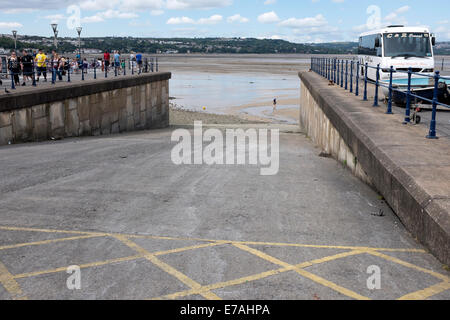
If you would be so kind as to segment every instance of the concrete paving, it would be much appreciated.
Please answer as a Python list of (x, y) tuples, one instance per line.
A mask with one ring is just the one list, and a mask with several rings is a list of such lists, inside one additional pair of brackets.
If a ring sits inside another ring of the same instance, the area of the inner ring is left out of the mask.
[[(436, 133), (438, 137), (443, 138), (450, 139), (450, 109), (439, 105), (436, 120)], [(432, 106), (425, 104), (417, 105), (422, 108), (419, 114), (422, 118), (421, 122), (418, 126), (425, 128), (429, 131), (432, 114)], [(375, 91), (375, 84), (368, 83), (367, 89), (368, 93), (368, 101), (373, 102), (374, 101)], [(402, 121), (404, 120), (406, 111), (406, 107), (400, 107), (394, 104), (393, 105), (393, 113), (402, 116)], [(380, 88), (379, 95), (380, 100), (379, 105), (383, 110), (387, 110), (387, 102)], [(359, 99), (363, 99), (364, 85), (364, 81), (360, 79), (359, 86)], [(413, 111), (411, 110), (410, 114), (412, 115)], [(355, 82), (356, 80), (352, 80)]]
[[(0, 147), (0, 299), (347, 299), (419, 299), (450, 299), (450, 274), (439, 262), (411, 237), (380, 196), (332, 159), (319, 156), (321, 151), (294, 127), (285, 126), (280, 137), (280, 172), (274, 176), (260, 176), (259, 166), (247, 165), (236, 166), (174, 165), (170, 157), (173, 144), (170, 140), (173, 129)], [(66, 285), (68, 277), (67, 266), (78, 265), (81, 269), (81, 290), (69, 290)], [(368, 290), (369, 266), (378, 266), (381, 271), (381, 289)]]

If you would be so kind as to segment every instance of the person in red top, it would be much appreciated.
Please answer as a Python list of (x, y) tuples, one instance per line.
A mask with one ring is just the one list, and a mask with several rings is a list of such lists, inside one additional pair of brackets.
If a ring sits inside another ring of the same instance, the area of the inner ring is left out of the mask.
[(110, 63), (110, 55), (108, 51), (105, 51), (104, 56), (104, 60), (105, 68), (108, 70)]

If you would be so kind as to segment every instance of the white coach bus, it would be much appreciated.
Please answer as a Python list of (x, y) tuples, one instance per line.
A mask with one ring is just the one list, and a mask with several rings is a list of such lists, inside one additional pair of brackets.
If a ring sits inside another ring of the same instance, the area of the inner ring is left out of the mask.
[[(389, 79), (389, 70), (392, 65), (396, 71), (407, 71), (410, 66), (413, 72), (431, 75), (433, 74), (435, 66), (433, 48), (435, 44), (435, 38), (426, 28), (422, 27), (389, 26), (383, 29), (371, 31), (361, 34), (359, 39), (358, 58), (361, 64), (361, 75), (364, 76), (366, 62), (371, 67), (376, 67), (380, 63), (380, 80), (384, 80)], [(376, 80), (376, 69), (368, 68), (368, 78), (374, 81)], [(407, 78), (407, 74), (403, 73), (394, 73), (393, 78)]]

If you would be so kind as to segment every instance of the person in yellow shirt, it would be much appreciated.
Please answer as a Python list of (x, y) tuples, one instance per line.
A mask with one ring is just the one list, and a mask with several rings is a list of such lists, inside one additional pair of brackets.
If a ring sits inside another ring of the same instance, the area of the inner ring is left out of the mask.
[(37, 67), (37, 80), (39, 83), (39, 79), (42, 72), (44, 79), (45, 82), (47, 82), (47, 57), (41, 48), (36, 56), (35, 60)]

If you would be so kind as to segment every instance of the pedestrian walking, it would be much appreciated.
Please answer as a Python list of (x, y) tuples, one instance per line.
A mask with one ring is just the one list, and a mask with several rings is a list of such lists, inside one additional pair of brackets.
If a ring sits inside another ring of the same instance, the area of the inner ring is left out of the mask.
[(86, 58), (84, 58), (83, 61), (82, 69), (85, 74), (89, 73), (88, 72), (89, 64)]
[(273, 112), (275, 112), (277, 107), (277, 100), (278, 99), (274, 98), (273, 103)]
[(115, 51), (114, 56), (114, 67), (115, 67), (117, 71), (118, 69), (117, 73), (120, 69), (120, 55), (119, 51)]
[(11, 51), (11, 55), (8, 59), (8, 69), (12, 75), (15, 84), (18, 85), (20, 84), (19, 76), (20, 72), (20, 60), (17, 56), (15, 51)]
[(111, 59), (110, 54), (107, 49), (104, 54), (104, 64), (106, 71), (107, 72), (110, 65), (110, 59)]
[(136, 59), (139, 70), (139, 74), (140, 72), (141, 74), (143, 61), (142, 58), (142, 54), (138, 53), (137, 55), (136, 53)]
[(136, 57), (134, 53), (135, 52), (131, 52), (130, 57), (130, 62), (132, 71), (134, 71), (136, 66)]
[(71, 61), (70, 66), (73, 71), (73, 73), (77, 74), (79, 69), (77, 68), (79, 67), (77, 59), (72, 59), (72, 63)]
[(23, 51), (23, 55), (21, 59), (21, 65), (23, 76), (23, 81), (22, 86), (26, 86), (26, 81), (27, 79), (31, 81), (33, 76), (33, 66), (34, 62), (33, 58), (29, 53), (28, 51), (24, 49)]
[(61, 59), (58, 54), (54, 51), (53, 50), (51, 64), (52, 68), (52, 72), (54, 73), (53, 77), (55, 77), (54, 80), (56, 80), (56, 76), (57, 76), (59, 81), (62, 81), (62, 70), (61, 72), (62, 67), (61, 63)]
[(39, 82), (40, 75), (43, 74), (44, 80), (44, 82), (47, 82), (47, 57), (43, 51), (44, 50), (40, 49), (38, 54), (36, 55), (35, 62), (37, 66), (37, 82)]

